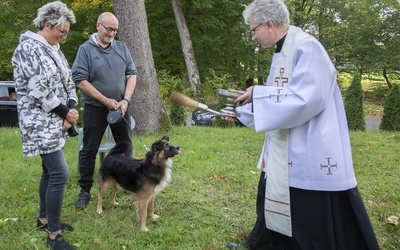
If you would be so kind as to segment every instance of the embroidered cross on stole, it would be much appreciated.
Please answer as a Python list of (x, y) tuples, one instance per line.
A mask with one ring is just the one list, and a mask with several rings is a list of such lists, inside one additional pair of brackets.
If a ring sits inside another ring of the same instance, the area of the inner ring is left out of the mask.
[[(266, 178), (265, 217), (266, 227), (271, 230), (275, 231), (290, 237), (292, 236), (291, 212), (290, 207), (289, 178), (288, 140), (289, 134), (289, 129), (284, 129), (280, 130), (267, 131), (270, 139), (268, 150), (268, 161), (266, 165)], [(299, 43), (310, 36), (299, 28), (292, 26), (291, 25), (287, 34), (280, 54), (275, 66), (274, 79), (274, 83), (277, 88), (281, 83), (283, 88), (285, 84), (289, 84), (292, 77), (293, 60), (295, 51)]]

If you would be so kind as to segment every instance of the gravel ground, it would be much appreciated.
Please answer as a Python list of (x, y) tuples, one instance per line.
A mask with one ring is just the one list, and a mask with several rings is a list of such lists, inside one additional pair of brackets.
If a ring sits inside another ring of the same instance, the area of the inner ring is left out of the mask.
[(381, 122), (381, 118), (377, 117), (367, 117), (365, 118), (366, 124), (366, 128), (372, 130), (379, 130), (379, 127)]

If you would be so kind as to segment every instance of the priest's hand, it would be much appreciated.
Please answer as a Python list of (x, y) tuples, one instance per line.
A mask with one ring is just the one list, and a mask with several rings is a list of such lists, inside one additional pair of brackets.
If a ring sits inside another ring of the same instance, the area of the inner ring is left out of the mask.
[(234, 117), (229, 116), (221, 115), (221, 119), (225, 121), (232, 122), (232, 123), (236, 121), (236, 118)]
[(246, 92), (242, 95), (240, 97), (236, 98), (234, 102), (238, 103), (240, 107), (241, 106), (242, 106), (248, 103), (251, 103), (252, 101), (253, 86), (252, 86), (248, 88), (247, 88)]

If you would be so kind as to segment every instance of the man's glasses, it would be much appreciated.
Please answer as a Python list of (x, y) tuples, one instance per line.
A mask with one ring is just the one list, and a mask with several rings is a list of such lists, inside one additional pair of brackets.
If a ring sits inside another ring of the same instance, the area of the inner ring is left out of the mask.
[(250, 30), (250, 35), (249, 33), (250, 37), (251, 39), (255, 34), (256, 30), (259, 26), (263, 24), (264, 23), (259, 23), (257, 26)]
[(99, 23), (106, 31), (110, 33), (113, 32), (117, 33), (118, 31), (118, 29), (116, 29), (109, 27), (104, 26), (103, 24), (99, 22)]

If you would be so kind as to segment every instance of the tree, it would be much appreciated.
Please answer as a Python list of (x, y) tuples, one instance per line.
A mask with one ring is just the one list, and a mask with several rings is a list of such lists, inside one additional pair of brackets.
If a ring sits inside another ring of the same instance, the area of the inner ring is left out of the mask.
[(356, 71), (353, 78), (351, 85), (347, 89), (345, 93), (345, 99), (344, 104), (347, 118), (348, 126), (350, 130), (358, 130), (365, 131), (366, 129), (364, 109), (363, 105), (364, 101), (364, 92), (362, 88), (361, 81), (361, 77), (360, 72)]
[(0, 26), (0, 80), (13, 80), (13, 72), (11, 62), (12, 55), (19, 42), (19, 38), (22, 33), (28, 30), (36, 31), (33, 25), (33, 21), (36, 15), (37, 8), (46, 3), (42, 1), (26, 0), (15, 1), (11, 0), (2, 0), (0, 3), (0, 17), (3, 23)]
[(386, 99), (384, 105), (384, 110), (380, 127), (381, 130), (394, 131), (400, 131), (400, 108), (399, 110), (400, 104), (400, 85), (396, 84), (395, 83), (389, 93), (389, 94)]
[(188, 77), (191, 88), (196, 95), (197, 98), (200, 98), (202, 91), (201, 92), (200, 78), (198, 70), (193, 47), (189, 32), (187, 27), (185, 18), (181, 7), (180, 0), (171, 0), (172, 5), (180, 37), (182, 48), (184, 58)]
[[(234, 85), (241, 81), (244, 87), (245, 80), (250, 77), (256, 78), (267, 76), (273, 50), (260, 49), (256, 42), (249, 39), (249, 27), (244, 22), (242, 15), (245, 5), (249, 4), (252, 0), (181, 0), (182, 9), (190, 35), (201, 81), (202, 91), (204, 91), (204, 79), (211, 77), (214, 73), (218, 76), (229, 75), (228, 81)], [(155, 61), (157, 70), (165, 70), (176, 76), (186, 77), (184, 59), (182, 55), (182, 47), (175, 21), (174, 21), (172, 5), (168, 1), (146, 0), (146, 7), (148, 11), (149, 27)]]
[(119, 21), (119, 40), (125, 42), (132, 54), (133, 59), (138, 70), (138, 75), (136, 88), (131, 101), (130, 109), (136, 121), (136, 126), (134, 130), (137, 134), (152, 133), (170, 129), (171, 125), (169, 118), (165, 110), (160, 91), (152, 53), (149, 35), (145, 5), (143, 0), (114, 0), (114, 5), (115, 13)]
[(380, 34), (378, 40), (378, 44), (380, 48), (380, 63), (376, 65), (378, 65), (385, 80), (389, 89), (392, 89), (392, 82), (399, 79), (398, 72), (398, 66), (400, 63), (400, 55), (398, 52), (400, 49), (400, 32), (398, 28), (400, 24), (400, 5), (399, 1), (395, 0), (390, 0), (388, 1), (384, 1), (379, 5), (380, 7), (381, 22), (380, 23)]
[[(389, 88), (399, 80), (398, 72), (400, 43), (400, 4), (398, 0), (367, 0), (363, 1), (353, 0), (286, 0), (291, 16), (291, 23), (301, 27), (321, 41), (340, 72), (352, 72), (356, 69), (363, 73), (382, 74)], [(253, 0), (180, 0), (182, 10), (190, 36), (199, 74), (202, 80), (201, 89), (205, 92), (205, 78), (213, 76), (228, 76), (227, 82), (233, 86), (238, 86), (248, 78), (261, 79), (269, 74), (269, 67), (273, 49), (262, 49), (248, 37), (248, 25), (244, 23), (241, 13), (245, 6)], [(188, 78), (182, 51), (182, 46), (171, 1), (145, 0), (154, 62), (157, 70), (164, 70), (177, 77), (184, 79)], [(0, 5), (0, 17), (3, 21), (0, 30), (0, 80), (12, 80), (11, 55), (17, 45), (20, 34), (28, 29), (34, 30), (32, 23), (38, 7), (49, 1), (43, 0), (1, 0)], [(66, 42), (60, 45), (70, 64), (74, 61), (78, 46), (94, 31), (94, 24), (97, 17), (101, 12), (112, 11), (112, 0), (63, 0), (74, 10), (78, 22), (72, 26)]]

